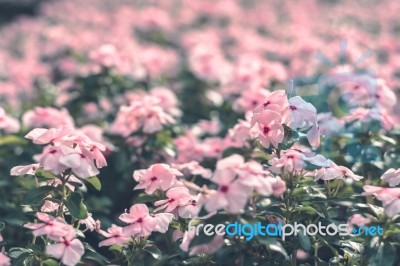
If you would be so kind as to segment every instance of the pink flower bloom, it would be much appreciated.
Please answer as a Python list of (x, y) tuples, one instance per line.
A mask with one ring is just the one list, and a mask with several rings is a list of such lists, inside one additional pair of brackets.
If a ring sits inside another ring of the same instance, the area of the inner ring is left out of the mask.
[(183, 218), (192, 218), (197, 217), (203, 205), (203, 199), (201, 198), (201, 194), (199, 194), (197, 195), (192, 197), (187, 203), (182, 206), (181, 205), (178, 209), (178, 215)]
[(154, 210), (155, 212), (164, 208), (166, 212), (171, 212), (177, 208), (185, 205), (191, 200), (193, 196), (189, 193), (189, 190), (185, 187), (173, 187), (167, 191), (166, 195), (168, 199), (156, 201), (154, 205), (159, 207)]
[(215, 252), (221, 248), (224, 244), (223, 236), (217, 235), (209, 242), (205, 244), (196, 245), (196, 246), (189, 248), (191, 242), (195, 236), (196, 230), (192, 230), (184, 232), (182, 243), (180, 244), (180, 248), (184, 251), (189, 253), (190, 257), (191, 256), (202, 253), (209, 254), (211, 254)]
[[(172, 114), (167, 112), (173, 112), (175, 115), (178, 114), (178, 110), (169, 104), (166, 100), (166, 95), (164, 98), (160, 97), (146, 95), (138, 99), (131, 102), (129, 106), (121, 106), (116, 118), (110, 129), (111, 133), (118, 134), (126, 137), (140, 129), (142, 129), (144, 133), (154, 133), (161, 130), (164, 126), (173, 124), (175, 121)], [(166, 107), (168, 109), (164, 109), (162, 106)]]
[(155, 87), (150, 90), (150, 95), (154, 96), (155, 98), (159, 99), (159, 101), (158, 105), (165, 111), (170, 114), (174, 116), (180, 116), (181, 112), (178, 107), (178, 101), (175, 94), (174, 93), (171, 89), (164, 87)]
[[(208, 197), (205, 202), (205, 208), (210, 212), (223, 208), (226, 208), (229, 212), (234, 213), (239, 213), (245, 206), (247, 201), (248, 195), (252, 190), (250, 186), (243, 185), (241, 181), (236, 179), (235, 173), (235, 169), (230, 167), (222, 168), (218, 169), (218, 165), (217, 168), (211, 181), (219, 185), (218, 190), (211, 190)], [(237, 160), (240, 164), (240, 158), (238, 157), (234, 160)]]
[(74, 149), (62, 146), (49, 146), (45, 148), (40, 156), (40, 166), (43, 167), (43, 170), (48, 171), (56, 175), (59, 175), (63, 172), (69, 167), (61, 162), (60, 160), (69, 153), (75, 152), (74, 151)]
[(290, 121), (289, 110), (289, 101), (288, 103), (286, 92), (283, 90), (278, 90), (273, 92), (272, 92), (263, 100), (262, 104), (258, 106), (254, 109), (254, 113), (259, 113), (263, 111), (264, 110), (269, 110), (274, 111), (280, 114), (282, 118), (282, 124), (286, 124), (288, 125)]
[(99, 247), (106, 246), (117, 245), (121, 245), (127, 242), (131, 239), (130, 235), (125, 235), (123, 232), (123, 228), (114, 224), (109, 228), (108, 227), (107, 232), (100, 230), (100, 234), (107, 238), (107, 239), (102, 241), (99, 243)]
[(28, 223), (24, 225), (24, 227), (34, 231), (32, 232), (34, 236), (47, 235), (50, 239), (54, 240), (58, 240), (60, 237), (64, 236), (69, 232), (71, 228), (63, 219), (59, 217), (55, 218), (54, 217), (47, 214), (38, 212), (36, 215), (39, 220), (43, 222), (44, 223)]
[(355, 174), (349, 169), (347, 167), (341, 166), (336, 165), (335, 163), (330, 160), (327, 160), (327, 164), (320, 169), (315, 171), (316, 172), (315, 176), (316, 180), (322, 179), (323, 180), (328, 180), (339, 179), (350, 178), (357, 181), (362, 179), (364, 177)]
[(225, 146), (226, 148), (233, 147), (241, 148), (242, 147), (248, 147), (249, 145), (249, 140), (251, 139), (250, 130), (251, 125), (250, 125), (249, 121), (243, 120), (239, 120), (238, 122), (233, 128), (229, 129), (228, 133), (225, 139)]
[(20, 128), (20, 124), (18, 120), (12, 117), (7, 115), (4, 110), (4, 109), (0, 107), (0, 130), (2, 130), (7, 133), (13, 133), (18, 132)]
[(80, 220), (79, 220), (78, 224), (80, 225), (84, 225), (89, 231), (94, 231), (96, 229), (97, 225), (97, 223), (93, 218), (91, 213), (88, 213), (88, 217), (84, 219)]
[(41, 127), (51, 128), (55, 128), (64, 126), (74, 128), (74, 122), (68, 111), (64, 109), (59, 110), (51, 107), (35, 107), (35, 109), (27, 112), (22, 116), (23, 125), (28, 128)]
[(125, 213), (120, 215), (119, 219), (129, 225), (123, 228), (123, 233), (126, 235), (133, 235), (146, 236), (150, 235), (152, 231), (155, 231), (157, 224), (157, 220), (149, 214), (149, 210), (145, 204), (136, 204), (131, 206), (129, 213)]
[(368, 195), (374, 195), (378, 200), (382, 201), (382, 206), (384, 207), (385, 213), (387, 216), (392, 217), (397, 214), (400, 213), (400, 188), (394, 188), (380, 187), (374, 186), (367, 185), (363, 186), (364, 191), (366, 191), (361, 194), (365, 196)]
[(278, 177), (276, 178), (271, 178), (272, 182), (272, 187), (273, 191), (272, 194), (276, 197), (281, 197), (286, 190), (287, 189), (286, 184), (283, 180)]
[(392, 129), (395, 124), (394, 116), (383, 109), (373, 108), (374, 109), (369, 109), (360, 107), (355, 109), (351, 110), (349, 114), (342, 119), (344, 122), (349, 123), (369, 123), (373, 121), (377, 121), (380, 122), (383, 128), (388, 131)]
[(53, 128), (49, 129), (41, 128), (37, 128), (30, 131), (25, 137), (25, 138), (30, 139), (32, 139), (33, 143), (38, 144), (47, 144), (53, 142), (58, 141), (64, 138), (73, 132), (74, 131), (70, 128), (64, 127), (60, 128)]
[(203, 177), (204, 178), (210, 178), (212, 174), (211, 170), (203, 167), (196, 161), (191, 161), (187, 163), (177, 164), (173, 164), (171, 165), (172, 167), (177, 169), (182, 172), (185, 176), (195, 175), (199, 175)]
[(221, 157), (224, 150), (225, 140), (221, 138), (217, 137), (209, 137), (211, 138), (206, 138), (198, 147), (202, 150), (202, 154), (204, 157), (219, 158)]
[(307, 135), (309, 142), (312, 146), (316, 147), (320, 145), (320, 138), (318, 129), (317, 118), (317, 110), (312, 104), (305, 102), (301, 97), (297, 96), (289, 99), (291, 120), (290, 127), (293, 129), (301, 129), (311, 127), (308, 132)]
[(82, 256), (85, 252), (84, 247), (81, 241), (77, 239), (74, 231), (72, 230), (58, 241), (60, 242), (46, 246), (46, 254), (47, 254), (57, 259), (61, 259), (62, 263), (68, 266), (73, 266), (77, 264), (80, 260)]
[[(41, 212), (45, 212), (45, 213), (49, 212), (53, 212), (57, 210), (60, 206), (60, 204), (46, 199), (40, 209)], [(49, 195), (49, 196), (45, 198), (51, 198), (51, 195)]]
[(15, 176), (30, 175), (34, 175), (36, 171), (39, 167), (39, 164), (32, 164), (28, 165), (24, 165), (18, 166), (13, 167), (10, 171), (10, 175)]
[(400, 169), (394, 170), (396, 169), (392, 168), (388, 170), (381, 176), (381, 179), (389, 183), (390, 186), (393, 187), (398, 186), (396, 185), (400, 184)]
[(200, 140), (190, 131), (189, 131), (185, 134), (180, 136), (173, 140), (173, 142), (177, 150), (178, 156), (176, 160), (177, 163), (185, 163), (185, 162), (194, 160), (197, 161), (201, 161), (203, 158), (203, 148), (200, 143)]
[(266, 89), (256, 87), (249, 90), (244, 90), (239, 98), (234, 102), (233, 107), (234, 111), (239, 111), (246, 112), (254, 110), (257, 107), (264, 103), (264, 99), (270, 94)]
[(167, 75), (172, 73), (175, 71), (177, 62), (178, 60), (177, 55), (175, 51), (170, 49), (161, 48), (157, 46), (151, 46), (147, 45), (146, 47), (142, 47), (138, 54), (139, 60), (141, 64), (145, 69), (148, 76), (153, 77), (158, 77), (162, 75)]
[(0, 266), (10, 266), (11, 264), (10, 258), (9, 258), (4, 254), (1, 252), (0, 253)]
[(184, 175), (176, 169), (172, 168), (168, 165), (164, 164), (154, 164), (149, 168), (135, 171), (133, 175), (135, 181), (140, 182), (134, 189), (145, 189), (145, 193), (151, 194), (157, 189), (167, 190), (169, 188), (177, 181), (177, 176)]
[(155, 231), (163, 233), (165, 233), (168, 231), (169, 225), (174, 217), (174, 215), (170, 213), (156, 213), (158, 214), (151, 215), (156, 221)]
[(93, 160), (90, 157), (90, 153), (79, 152), (79, 151), (75, 149), (74, 151), (70, 151), (69, 153), (64, 155), (58, 159), (59, 162), (67, 168), (71, 168), (75, 175), (81, 178), (86, 178), (98, 175), (100, 173), (99, 171), (94, 164)]
[(365, 217), (359, 214), (355, 214), (350, 217), (349, 216), (348, 223), (350, 231), (353, 227), (353, 225), (355, 225), (359, 227), (364, 226), (370, 223), (372, 221), (368, 218), (365, 218)]
[(339, 133), (343, 130), (343, 125), (342, 121), (339, 120), (330, 113), (318, 113), (317, 116), (317, 122), (319, 126), (319, 130), (321, 135), (329, 136), (336, 135)]
[(197, 45), (190, 49), (189, 56), (189, 62), (190, 68), (195, 75), (202, 79), (210, 81), (218, 81), (229, 72), (229, 63), (225, 59), (223, 54), (218, 47), (206, 43), (202, 43)]
[(255, 113), (251, 122), (253, 126), (250, 131), (252, 136), (257, 137), (261, 143), (265, 148), (269, 148), (271, 144), (276, 148), (278, 147), (278, 144), (282, 142), (284, 138), (284, 129), (282, 125), (282, 118), (280, 114), (274, 111), (265, 110), (259, 113)]
[(95, 63), (102, 66), (106, 67), (110, 67), (118, 65), (119, 61), (119, 58), (117, 50), (115, 46), (111, 44), (104, 44), (97, 49), (90, 52), (89, 54), (89, 58)]

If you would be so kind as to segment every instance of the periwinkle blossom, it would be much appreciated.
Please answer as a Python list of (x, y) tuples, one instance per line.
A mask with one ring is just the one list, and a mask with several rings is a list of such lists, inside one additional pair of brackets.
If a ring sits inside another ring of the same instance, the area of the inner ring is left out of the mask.
[(166, 190), (174, 185), (177, 181), (177, 176), (182, 176), (183, 174), (175, 168), (171, 168), (168, 164), (155, 164), (146, 169), (136, 170), (133, 175), (133, 178), (139, 183), (135, 187), (135, 189), (145, 189), (145, 192), (151, 194), (157, 189)]
[(382, 201), (382, 206), (384, 207), (384, 211), (387, 216), (392, 217), (399, 213), (400, 213), (400, 188), (395, 188), (381, 187), (368, 185), (364, 185), (366, 186), (363, 186), (364, 192), (361, 194), (365, 196), (374, 195), (378, 200)]
[(78, 178), (86, 178), (94, 176), (99, 173), (98, 169), (108, 165), (102, 152), (106, 150), (103, 144), (94, 141), (84, 134), (83, 133), (67, 127), (63, 127), (61, 128), (54, 128), (48, 129), (40, 128), (34, 129), (27, 134), (26, 138), (31, 139), (36, 144), (51, 144), (45, 147), (42, 153), (36, 156), (38, 164), (25, 166), (17, 166), (11, 169), (11, 174), (30, 174), (34, 169), (41, 168), (54, 174), (59, 175), (69, 168)]

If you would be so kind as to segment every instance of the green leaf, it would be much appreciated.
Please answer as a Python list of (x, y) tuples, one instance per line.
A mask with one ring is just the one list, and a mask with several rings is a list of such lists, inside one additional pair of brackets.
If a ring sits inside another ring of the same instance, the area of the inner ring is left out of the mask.
[(203, 233), (199, 235), (194, 237), (193, 239), (190, 243), (189, 248), (194, 247), (194, 246), (208, 243), (213, 240), (214, 237), (215, 236), (211, 235), (210, 236)]
[(388, 242), (382, 242), (377, 252), (373, 255), (369, 261), (369, 265), (373, 266), (388, 265), (393, 265), (394, 262), (396, 258), (396, 250), (392, 244)]
[(43, 261), (42, 264), (44, 266), (58, 266), (59, 264), (56, 260), (52, 259), (47, 259)]
[(161, 251), (154, 245), (150, 244), (148, 245), (147, 245), (142, 249), (146, 252), (152, 255), (153, 258), (158, 260), (161, 259), (162, 255)]
[(155, 201), (155, 197), (149, 194), (143, 193), (140, 194), (136, 197), (134, 202), (137, 203), (144, 203), (153, 202)]
[(317, 210), (310, 206), (300, 206), (295, 209), (297, 212), (306, 213), (310, 215), (318, 214), (320, 217), (325, 218), (325, 215), (324, 214), (317, 211)]
[(102, 190), (101, 189), (101, 183), (97, 176), (92, 176), (94, 177), (91, 177), (85, 180), (89, 183), (98, 191)]
[(34, 188), (28, 191), (25, 198), (25, 203), (29, 204), (33, 204), (38, 202), (41, 201), (52, 192), (55, 188), (51, 186), (41, 186), (43, 187)]
[(70, 213), (74, 218), (79, 219), (84, 219), (88, 217), (88, 213), (85, 205), (82, 203), (83, 199), (81, 194), (77, 192), (73, 192), (68, 199), (64, 201), (65, 206), (67, 207)]
[(262, 238), (258, 238), (260, 243), (264, 244), (266, 245), (268, 249), (281, 253), (283, 256), (288, 257), (288, 255), (286, 251), (282, 245), (277, 239), (268, 237), (267, 238), (263, 237)]
[(312, 250), (311, 249), (311, 242), (309, 237), (304, 231), (301, 227), (298, 234), (299, 243), (300, 241), (300, 246), (301, 246), (303, 250), (308, 251)]
[(40, 178), (51, 179), (57, 178), (56, 176), (49, 172), (45, 171), (41, 168), (40, 168), (35, 171), (35, 176)]
[(108, 265), (109, 263), (109, 262), (106, 257), (102, 256), (101, 254), (97, 253), (95, 249), (87, 243), (85, 242), (83, 242), (83, 244), (85, 248), (85, 253), (83, 257), (84, 260), (88, 260), (96, 262), (100, 264), (101, 265)]
[(0, 146), (3, 145), (14, 144), (12, 145), (21, 144), (25, 144), (28, 142), (25, 139), (14, 135), (8, 135), (6, 136), (0, 137)]

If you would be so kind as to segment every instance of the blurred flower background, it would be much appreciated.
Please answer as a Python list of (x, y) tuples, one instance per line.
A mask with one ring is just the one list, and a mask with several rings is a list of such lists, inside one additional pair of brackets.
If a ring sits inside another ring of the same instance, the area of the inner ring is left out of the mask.
[[(0, 0), (0, 248), (0, 265), (108, 265), (295, 265), (395, 265), (399, 263), (399, 227), (400, 139), (400, 106), (397, 99), (400, 93), (400, 2), (393, 0), (377, 1), (311, 0), (293, 1), (271, 0), (167, 0), (160, 1), (108, 0), (13, 0)], [(209, 223), (236, 221), (333, 222), (361, 226), (365, 224), (383, 225), (386, 233), (383, 237), (294, 237), (285, 242), (275, 238), (259, 239), (249, 242), (239, 238), (197, 238), (187, 230), (188, 220), (205, 214)], [(350, 81), (327, 85), (331, 88), (303, 95), (293, 95), (288, 84), (295, 78), (303, 86), (323, 75), (334, 75), (341, 72), (350, 73)], [(364, 60), (357, 61), (368, 49), (373, 53)], [(347, 40), (345, 51), (339, 45)], [(46, 227), (53, 222), (55, 230)]]

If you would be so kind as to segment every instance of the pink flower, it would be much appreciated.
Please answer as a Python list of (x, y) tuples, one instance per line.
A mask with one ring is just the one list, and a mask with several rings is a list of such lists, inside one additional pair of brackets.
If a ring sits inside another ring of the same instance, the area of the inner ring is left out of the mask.
[[(252, 187), (244, 185), (241, 181), (236, 178), (235, 171), (235, 167), (224, 167), (221, 163), (219, 169), (217, 168), (211, 181), (219, 185), (218, 190), (211, 190), (208, 197), (205, 202), (205, 208), (210, 212), (223, 208), (226, 208), (229, 212), (234, 213), (239, 213), (243, 209), (247, 202), (248, 194), (252, 191)], [(229, 164), (237, 162), (237, 163), (241, 163), (241, 158), (238, 157), (234, 158), (230, 158), (233, 160), (230, 162), (226, 162)]]
[(191, 161), (187, 163), (177, 164), (173, 164), (171, 165), (172, 167), (177, 169), (182, 172), (185, 176), (195, 175), (199, 175), (203, 177), (204, 178), (210, 178), (212, 174), (211, 170), (203, 167), (196, 161)]
[(173, 187), (167, 191), (166, 195), (168, 199), (156, 201), (154, 204), (156, 206), (160, 206), (154, 211), (162, 210), (160, 209), (165, 209), (166, 212), (171, 212), (177, 208), (185, 205), (191, 200), (193, 196), (189, 193), (189, 190), (185, 187)]
[(400, 169), (394, 170), (396, 169), (392, 168), (388, 170), (381, 176), (381, 179), (389, 183), (390, 186), (393, 187), (398, 186), (396, 185), (400, 184)]
[(280, 114), (282, 118), (282, 123), (283, 123), (288, 125), (290, 121), (289, 110), (289, 104), (287, 98), (286, 92), (283, 90), (277, 90), (273, 92), (272, 92), (267, 96), (264, 98), (262, 104), (258, 106), (254, 109), (254, 113), (259, 113), (263, 111), (264, 110), (269, 110), (274, 111)]
[(170, 49), (161, 48), (157, 46), (151, 46), (147, 45), (146, 47), (142, 47), (138, 54), (139, 60), (141, 64), (145, 69), (148, 76), (153, 77), (158, 77), (162, 75), (167, 75), (173, 73), (175, 70), (178, 59), (175, 51)]
[(233, 105), (233, 109), (236, 111), (248, 112), (253, 110), (257, 107), (264, 103), (264, 99), (270, 94), (266, 89), (256, 87), (249, 90), (243, 90), (241, 96), (235, 101)]
[(173, 116), (170, 112), (174, 113), (175, 116), (179, 113), (177, 109), (170, 105), (170, 103), (165, 99), (169, 96), (158, 97), (151, 95), (145, 95), (131, 102), (129, 106), (121, 106), (116, 118), (110, 129), (111, 133), (118, 134), (126, 137), (142, 128), (144, 133), (154, 133), (161, 130), (164, 126), (173, 124), (175, 121)]
[(79, 226), (80, 225), (84, 225), (89, 231), (94, 231), (98, 225), (98, 224), (93, 218), (91, 213), (88, 213), (88, 217), (84, 219), (78, 221)]
[(113, 224), (109, 229), (108, 227), (107, 232), (100, 230), (100, 234), (101, 234), (108, 239), (102, 241), (99, 243), (99, 247), (106, 246), (116, 245), (120, 245), (125, 243), (129, 241), (131, 238), (129, 235), (125, 235), (123, 232), (123, 228)]
[(68, 111), (64, 109), (59, 110), (51, 107), (35, 107), (35, 109), (27, 112), (22, 116), (23, 125), (28, 128), (41, 127), (51, 128), (55, 128), (64, 126), (74, 128), (74, 122)]
[(118, 53), (116, 48), (114, 45), (110, 44), (103, 44), (103, 45), (98, 48), (98, 49), (94, 50), (89, 53), (89, 58), (95, 63), (102, 66), (106, 67), (110, 67), (118, 65), (119, 61)]
[(29, 175), (34, 175), (36, 171), (39, 167), (39, 164), (32, 164), (28, 165), (24, 165), (18, 166), (13, 167), (10, 171), (10, 175), (16, 176)]
[(163, 233), (165, 233), (168, 231), (169, 225), (171, 222), (174, 216), (173, 214), (169, 213), (159, 213), (151, 215), (156, 221), (155, 231)]
[(226, 148), (233, 147), (242, 148), (240, 147), (245, 147), (249, 146), (249, 140), (251, 139), (250, 130), (251, 125), (250, 125), (249, 121), (243, 120), (239, 120), (238, 122), (233, 128), (229, 129), (228, 133), (225, 139), (225, 146)]
[(43, 170), (48, 171), (56, 175), (60, 175), (63, 172), (69, 167), (60, 161), (63, 157), (69, 153), (75, 152), (74, 151), (74, 149), (62, 146), (49, 146), (45, 148), (40, 156), (40, 166), (43, 167)]
[(269, 110), (265, 110), (259, 113), (255, 113), (251, 122), (253, 126), (250, 131), (253, 137), (257, 137), (261, 143), (265, 148), (269, 148), (271, 144), (276, 148), (278, 147), (278, 144), (282, 142), (284, 138), (284, 129), (282, 125), (282, 118), (280, 114), (274, 111)]
[(155, 87), (150, 90), (150, 95), (154, 96), (155, 98), (159, 99), (159, 101), (158, 105), (165, 111), (170, 114), (174, 116), (180, 116), (181, 112), (178, 108), (178, 101), (176, 96), (172, 90), (168, 88), (164, 87)]
[(394, 188), (380, 187), (374, 186), (367, 185), (363, 186), (364, 191), (366, 191), (361, 194), (365, 196), (370, 195), (374, 195), (377, 199), (381, 201), (385, 211), (385, 214), (390, 217), (392, 217), (397, 214), (400, 213), (400, 188)]
[(18, 120), (12, 117), (7, 115), (4, 110), (4, 109), (0, 107), (0, 129), (7, 133), (13, 133), (18, 132), (20, 128), (20, 124)]
[(315, 176), (316, 180), (322, 179), (323, 180), (328, 180), (339, 179), (350, 178), (357, 181), (362, 179), (364, 177), (355, 174), (349, 169), (347, 167), (341, 166), (336, 165), (335, 163), (328, 159), (326, 165), (321, 168), (322, 169), (316, 170)]
[(50, 195), (46, 197), (46, 199), (40, 209), (41, 212), (53, 212), (58, 210), (60, 206), (60, 204), (52, 201), (51, 200), (47, 200), (47, 198), (51, 198), (51, 195)]
[(225, 140), (221, 138), (217, 137), (209, 137), (211, 138), (207, 138), (199, 145), (199, 149), (203, 150), (202, 151), (202, 155), (205, 157), (209, 157), (214, 158), (214, 157), (219, 158), (221, 157), (224, 150)]
[(84, 247), (81, 241), (77, 239), (74, 231), (72, 230), (58, 241), (60, 242), (46, 246), (46, 254), (47, 254), (57, 259), (61, 259), (62, 263), (68, 266), (73, 266), (77, 264), (80, 260), (82, 256), (85, 252)]
[(281, 197), (286, 190), (287, 189), (286, 184), (281, 178), (277, 177), (278, 178), (271, 178), (272, 182), (272, 187), (273, 191), (272, 194), (276, 197)]
[(129, 213), (125, 213), (120, 215), (119, 219), (129, 225), (123, 228), (124, 235), (133, 235), (146, 236), (150, 235), (152, 231), (155, 231), (157, 224), (157, 220), (149, 214), (149, 210), (145, 204), (136, 204), (131, 206)]
[(145, 189), (145, 193), (151, 194), (157, 189), (167, 190), (169, 188), (177, 181), (177, 176), (184, 175), (176, 169), (172, 168), (168, 165), (164, 164), (154, 164), (149, 168), (135, 171), (133, 175), (135, 181), (139, 182), (139, 184), (135, 186), (135, 189)]
[(36, 215), (39, 220), (43, 222), (44, 223), (28, 223), (24, 225), (24, 227), (34, 231), (32, 232), (34, 236), (47, 235), (50, 239), (57, 240), (61, 237), (65, 236), (70, 230), (71, 229), (69, 225), (61, 218), (60, 217), (54, 218), (54, 217), (47, 214), (38, 212)]
[(359, 227), (364, 226), (370, 223), (372, 221), (368, 218), (365, 218), (365, 217), (359, 214), (355, 214), (350, 217), (349, 217), (348, 221), (349, 229), (351, 230), (353, 226), (351, 225), (357, 225)]
[(33, 143), (38, 144), (47, 144), (53, 142), (55, 142), (61, 140), (71, 134), (74, 131), (70, 128), (64, 127), (60, 128), (53, 128), (49, 129), (41, 128), (37, 128), (30, 131), (25, 137), (25, 138), (30, 139), (32, 139)]
[(197, 195), (192, 197), (187, 203), (183, 205), (178, 208), (178, 215), (183, 218), (192, 218), (197, 217), (203, 205), (203, 198), (201, 198), (201, 194), (199, 194)]
[(99, 171), (94, 164), (90, 153), (80, 152), (79, 151), (75, 149), (74, 151), (70, 151), (69, 153), (64, 155), (58, 159), (59, 163), (60, 163), (68, 168), (71, 168), (75, 175), (81, 178), (86, 178), (98, 175), (100, 173)]
[(0, 266), (10, 266), (11, 264), (10, 258), (9, 258), (4, 254), (1, 252), (0, 253)]
[(312, 146), (316, 147), (320, 145), (320, 139), (318, 126), (317, 121), (317, 111), (315, 107), (311, 104), (304, 101), (300, 96), (297, 96), (289, 99), (291, 120), (290, 127), (293, 129), (301, 129), (311, 127), (308, 131), (307, 135), (309, 142)]

